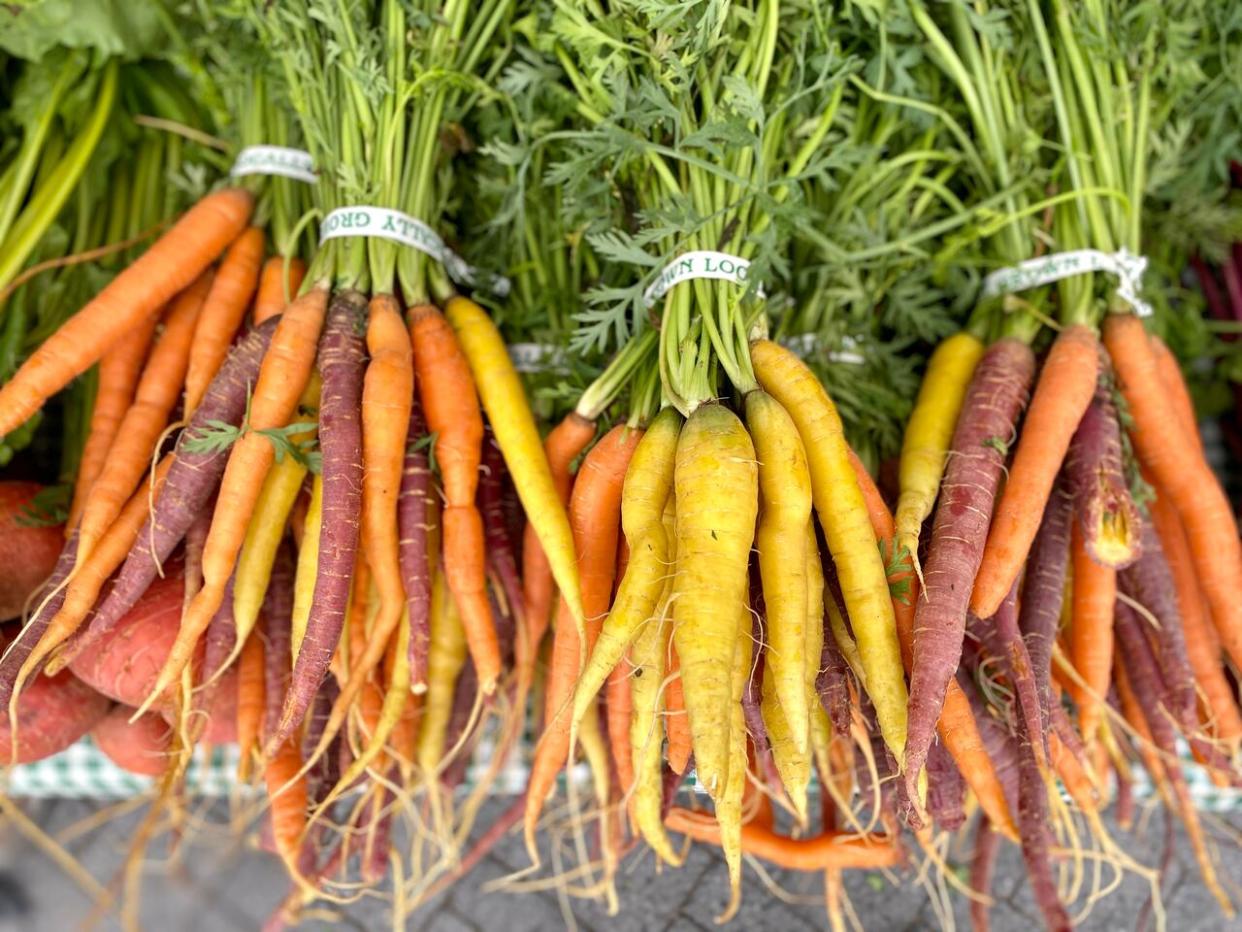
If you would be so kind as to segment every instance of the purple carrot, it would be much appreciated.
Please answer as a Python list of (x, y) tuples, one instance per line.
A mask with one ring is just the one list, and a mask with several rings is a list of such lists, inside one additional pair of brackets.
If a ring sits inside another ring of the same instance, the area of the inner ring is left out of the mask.
[(319, 348), (318, 365), (323, 384), (319, 412), (319, 438), (322, 467), (322, 513), (317, 572), (305, 635), (298, 651), (279, 726), (268, 746), (269, 755), (300, 725), (327, 672), (344, 626), (359, 538), (362, 476), (361, 397), (365, 360), (364, 327), (366, 300), (358, 291), (348, 290), (333, 294)]
[(499, 649), (503, 664), (511, 667), (514, 656), (517, 627), (514, 615), (505, 608), (501, 603), (500, 595), (494, 585), (489, 585), (486, 589), (493, 622), (496, 632)]
[(1019, 797), (1017, 817), (1022, 852), (1035, 901), (1040, 908), (1047, 928), (1056, 932), (1073, 928), (1070, 918), (1058, 894), (1049, 851), (1053, 837), (1049, 828), (1051, 817), (1043, 768), (1037, 757), (1038, 745), (1031, 714), (1038, 716), (1039, 711), (1022, 708), (1017, 716)]
[[(326, 677), (317, 693), (309, 714), (308, 724), (302, 743), (302, 755), (304, 760), (314, 753), (321, 739), (332, 708), (339, 695), (339, 687), (334, 677)], [(325, 752), (317, 758), (307, 774), (308, 800), (313, 807), (324, 800), (340, 776), (338, 769), (339, 755), (330, 744)]]
[(430, 621), (431, 576), (428, 561), (428, 539), (429, 507), (432, 500), (432, 478), (424, 440), (426, 427), (416, 392), (410, 415), (403, 473), (398, 502), (399, 558), (406, 597), (410, 628), (409, 653), (411, 687), (414, 693), (426, 692)]
[(503, 591), (509, 612), (519, 626), (524, 624), (524, 606), (521, 582), (512, 541), (509, 535), (504, 508), (503, 493), (507, 472), (503, 457), (489, 426), (485, 433), (482, 448), (482, 465), (478, 488), (479, 506), (484, 526), (488, 562)]
[(992, 620), (982, 621), (971, 615), (971, 630), (979, 633), (986, 654), (998, 660), (1016, 696), (1018, 717), (1026, 723), (1028, 733), (1034, 746), (1033, 752), (1041, 768), (1048, 759), (1048, 745), (1040, 697), (1031, 659), (1017, 623), (1017, 580)]
[(154, 514), (142, 527), (133, 548), (118, 573), (112, 589), (98, 606), (91, 622), (66, 643), (61, 655), (67, 662), (108, 633), (140, 599), (215, 492), (228, 461), (229, 447), (201, 446), (202, 439), (214, 426), (240, 426), (245, 413), (251, 388), (255, 382), (278, 318), (273, 318), (254, 328), (233, 348), (177, 442), (173, 461), (154, 507)]
[(938, 828), (947, 831), (956, 831), (965, 822), (964, 801), (966, 784), (953, 759), (943, 744), (937, 741), (930, 748), (926, 763), (929, 779), (928, 810)]
[(1142, 545), (1139, 535), (1141, 516), (1132, 498), (1124, 470), (1120, 423), (1112, 395), (1113, 377), (1107, 353), (1101, 348), (1100, 377), (1094, 398), (1083, 415), (1072, 439), (1066, 458), (1065, 477), (1082, 533), (1085, 549), (1099, 563), (1119, 569), (1133, 563), (1141, 553)]
[[(446, 730), (444, 753), (446, 755), (455, 750), (462, 739), (472, 711), (478, 687), (478, 679), (473, 662), (468, 657), (456, 684), (452, 708)], [(471, 756), (467, 748), (463, 746), (457, 750), (453, 758), (444, 770), (442, 781), (447, 788), (454, 789), (462, 783), (466, 775)]]
[(1176, 598), (1175, 584), (1153, 524), (1145, 521), (1141, 526), (1143, 554), (1139, 561), (1119, 574), (1118, 583), (1123, 593), (1140, 604), (1158, 620), (1159, 627), (1151, 631), (1157, 644), (1156, 660), (1167, 690), (1168, 708), (1188, 735), (1198, 730), (1195, 681), (1188, 659), (1183, 626)]
[[(970, 887), (977, 893), (990, 898), (997, 853), (999, 849), (1000, 836), (992, 828), (986, 814), (982, 814), (976, 829), (970, 876)], [(970, 914), (973, 932), (989, 932), (989, 904), (973, 899), (970, 905)]]
[(837, 735), (849, 736), (852, 715), (849, 684), (852, 676), (831, 632), (826, 625), (821, 654), (820, 667), (815, 686), (821, 702)]
[(957, 677), (958, 683), (968, 700), (977, 723), (982, 743), (993, 765), (1009, 810), (1013, 812), (1017, 810), (1019, 794), (1017, 754), (1016, 744), (1010, 732), (990, 710), (972, 676), (964, 670)]
[(209, 504), (194, 520), (186, 532), (184, 539), (184, 565), (183, 614), (201, 588), (203, 579), (202, 572), (202, 564), (203, 552), (210, 529), (214, 505)]
[(276, 733), (284, 697), (288, 691), (292, 665), (291, 650), (291, 626), (295, 564), (287, 541), (281, 543), (276, 553), (268, 586), (260, 615), (260, 631), (265, 641), (265, 716), (263, 730), (265, 744)]
[(1038, 696), (1041, 715), (1041, 731), (1046, 734), (1049, 727), (1052, 704), (1051, 672), (1053, 655), (1061, 614), (1069, 555), (1072, 514), (1071, 500), (1063, 481), (1058, 481), (1054, 487), (1045, 508), (1041, 524), (1028, 556), (1019, 623), (1030, 661)]
[(201, 684), (209, 684), (222, 672), (222, 668), (233, 648), (236, 640), (236, 628), (233, 608), (235, 575), (230, 577), (225, 590), (225, 594), (220, 606), (209, 624), (205, 637), (205, 653), (200, 678)]
[[(662, 819), (666, 819), (675, 802), (677, 793), (683, 780), (683, 775), (676, 773), (665, 761), (663, 765), (662, 784), (662, 796), (661, 815)], [(692, 755), (690, 761), (687, 765), (686, 772), (688, 773), (693, 766)]]
[[(761, 649), (756, 654), (742, 698), (746, 729), (753, 747), (757, 765), (768, 786), (780, 786), (781, 782), (775, 763), (761, 710), (762, 683), (766, 664), (766, 649)], [(753, 637), (756, 644), (763, 644), (763, 616), (756, 613), (752, 618)], [(756, 589), (752, 586), (752, 603), (754, 602)]]
[(38, 599), (47, 601), (25, 625), (0, 658), (0, 714), (6, 714), (19, 671), (63, 604), (68, 587), (62, 586), (74, 566), (79, 532), (75, 527), (67, 540), (48, 579), (39, 590)]
[(996, 493), (1018, 418), (1027, 400), (1035, 366), (1031, 348), (1014, 339), (1001, 339), (992, 345), (977, 364), (956, 426), (935, 515), (927, 560), (923, 563), (924, 587), (916, 608), (905, 761), (906, 792), (912, 797), (931, 744), (949, 682), (959, 664), (972, 585), (980, 564)]

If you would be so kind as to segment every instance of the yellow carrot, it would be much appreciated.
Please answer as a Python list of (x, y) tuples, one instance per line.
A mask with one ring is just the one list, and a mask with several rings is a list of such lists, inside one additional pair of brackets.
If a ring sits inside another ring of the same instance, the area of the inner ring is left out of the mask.
[(725, 787), (716, 807), (716, 816), (720, 829), (721, 848), (726, 861), (730, 883), (730, 900), (724, 912), (716, 921), (722, 923), (733, 917), (740, 903), (741, 893), (742, 811), (747, 781), (747, 735), (742, 699), (750, 673), (752, 654), (752, 621), (748, 598), (744, 598), (743, 603), (736, 615), (735, 647), (730, 678), (730, 704), (726, 709), (729, 737), (729, 762)]
[(630, 745), (635, 780), (630, 805), (631, 818), (637, 830), (658, 857), (673, 866), (680, 866), (682, 859), (666, 833), (661, 816), (663, 796), (661, 756), (663, 736), (663, 684), (671, 625), (666, 617), (672, 580), (665, 582), (663, 597), (655, 617), (642, 626), (631, 649), (630, 662), (633, 668), (631, 683), (632, 706), (630, 732)]
[(573, 538), (567, 513), (555, 485), (542, 442), (521, 381), (499, 332), (484, 310), (468, 298), (452, 297), (445, 306), (445, 315), (453, 327), (473, 374), (478, 392), (530, 524), (534, 527), (562, 596), (580, 629), (584, 623)]
[(808, 456), (814, 504), (837, 570), (847, 613), (852, 626), (866, 674), (866, 688), (876, 710), (878, 723), (885, 741), (897, 760), (904, 759), (907, 693), (885, 567), (850, 458), (839, 415), (829, 396), (809, 368), (790, 351), (766, 339), (751, 344), (752, 359), (760, 385), (780, 402), (794, 419)]
[(318, 555), (322, 513), (323, 483), (321, 476), (316, 475), (313, 482), (311, 498), (306, 516), (301, 548), (299, 552), (295, 578), (294, 597), (291, 621), (291, 659), (295, 661), (306, 632), (318, 569)]
[(417, 762), (425, 780), (432, 780), (441, 764), (445, 750), (444, 746), (458, 677), (465, 663), (468, 652), (464, 629), (454, 601), (449, 591), (443, 570), (438, 565), (433, 578), (430, 621), (431, 627), (428, 657), (428, 688), (424, 698), (423, 716), (418, 741)]
[(750, 392), (745, 399), (746, 421), (756, 450), (761, 507), (756, 542), (766, 615), (764, 687), (770, 686), (782, 709), (787, 736), (799, 755), (805, 757), (808, 749), (809, 703), (805, 682), (808, 595), (806, 527), (811, 518), (812, 499), (807, 457), (793, 421), (783, 407), (768, 393), (758, 390)]
[(904, 435), (899, 468), (900, 493), (895, 517), (898, 547), (905, 547), (917, 562), (918, 545), (922, 525), (930, 513), (937, 497), (949, 446), (972, 374), (984, 351), (983, 343), (969, 332), (962, 331), (944, 340), (932, 354)]
[(722, 405), (710, 403), (697, 408), (683, 427), (677, 446), (675, 472), (677, 568), (674, 601), (674, 641), (678, 654), (698, 779), (714, 798), (724, 791), (731, 760), (729, 702), (739, 612), (745, 607), (749, 558), (758, 506), (757, 469), (752, 441), (738, 418)]

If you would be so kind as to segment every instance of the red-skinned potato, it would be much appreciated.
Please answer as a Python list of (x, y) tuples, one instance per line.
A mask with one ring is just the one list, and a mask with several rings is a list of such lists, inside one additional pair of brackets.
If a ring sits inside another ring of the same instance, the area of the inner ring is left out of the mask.
[[(0, 767), (36, 761), (57, 753), (77, 741), (107, 714), (109, 707), (107, 699), (66, 670), (53, 677), (38, 675), (27, 682), (20, 695), (17, 708), (17, 737), (18, 753), (12, 757), (12, 735), (7, 709), (0, 711)], [(0, 635), (0, 649), (7, 645), (8, 639)]]
[(172, 731), (168, 723), (158, 714), (146, 713), (131, 723), (130, 718), (135, 710), (129, 707), (117, 705), (91, 730), (91, 736), (100, 751), (119, 767), (132, 773), (153, 777), (161, 775), (166, 768)]
[(0, 569), (0, 622), (21, 616), (29, 596), (50, 576), (64, 543), (63, 525), (35, 527), (29, 525), (24, 516), (25, 507), (45, 487), (35, 482), (17, 481), (0, 481)]

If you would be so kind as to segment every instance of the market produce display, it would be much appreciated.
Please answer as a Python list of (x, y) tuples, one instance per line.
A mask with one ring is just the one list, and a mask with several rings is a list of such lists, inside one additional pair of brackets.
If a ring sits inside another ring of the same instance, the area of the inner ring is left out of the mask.
[[(523, 836), (531, 866), (503, 882), (516, 895), (536, 884), (624, 911), (614, 879), (635, 858), (676, 870), (694, 843), (720, 848), (730, 883), (717, 922), (737, 914), (748, 862), (821, 875), (826, 926), (869, 927), (844, 897), (843, 871), (882, 869), (925, 886), (940, 917), (962, 896), (984, 930), (997, 849), (1014, 843), (1048, 928), (1090, 924), (1090, 910), (1124, 874), (1150, 885), (1150, 915), (1161, 925), (1164, 861), (1127, 848), (1108, 825), (1131, 826), (1139, 773), (1183, 826), (1223, 922), (1236, 899), (1191, 776), (1241, 791), (1242, 543), (1215, 447), (1199, 428), (1237, 398), (1242, 202), (1229, 183), (1242, 157), (1242, 19), (1224, 3), (1085, 0), (566, 2), (559, 0), (184, 0), (105, 5), (43, 0), (0, 12), (0, 621), (0, 767), (17, 768), (86, 740), (118, 768), (152, 780), (145, 815), (105, 909), (136, 928), (145, 858), (183, 837), (197, 756), (236, 744), (235, 800), (255, 800), (233, 824), (281, 860), (291, 888), (268, 927), (290, 927), (367, 892), (390, 899), (395, 926), (470, 870), (507, 832)], [(496, 822), (479, 824), (482, 802), (518, 772), (524, 791)], [(960, 871), (946, 855), (951, 838), (970, 838), (974, 862)]]

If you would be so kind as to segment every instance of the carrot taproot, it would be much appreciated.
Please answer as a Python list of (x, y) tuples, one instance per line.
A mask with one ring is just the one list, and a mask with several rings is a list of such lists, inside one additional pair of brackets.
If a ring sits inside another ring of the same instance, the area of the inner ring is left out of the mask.
[(1070, 631), (1069, 652), (1074, 669), (1082, 682), (1071, 682), (1069, 689), (1078, 711), (1079, 733), (1089, 746), (1094, 746), (1101, 722), (1113, 665), (1114, 646), (1113, 619), (1116, 596), (1116, 570), (1095, 560), (1088, 551), (1080, 524), (1075, 522), (1072, 533), (1072, 611)]
[(468, 298), (453, 296), (446, 304), (445, 311), (474, 375), (474, 380), (529, 521), (534, 527), (551, 567), (552, 573), (577, 625), (581, 628), (585, 618), (576, 569), (573, 532), (562, 501), (558, 493), (521, 380), (498, 330), (485, 311)]
[(1218, 738), (1236, 744), (1242, 737), (1242, 716), (1220, 661), (1220, 647), (1208, 618), (1192, 563), (1185, 534), (1176, 511), (1168, 497), (1159, 494), (1157, 489), (1157, 495), (1149, 504), (1151, 519), (1160, 542), (1172, 577), (1180, 618), (1184, 628), (1188, 659), (1194, 672), (1195, 681), (1202, 692), (1212, 731)]
[(407, 611), (410, 621), (410, 648), (411, 688), (416, 695), (427, 690), (427, 660), (430, 636), (431, 581), (433, 561), (430, 557), (430, 526), (434, 513), (432, 478), (429, 459), (424, 441), (426, 429), (419, 400), (414, 396), (411, 404), (400, 490), (398, 495), (397, 520), (399, 539), (399, 558)]
[[(949, 679), (936, 730), (994, 827), (1008, 838), (1016, 839), (1017, 833), (999, 778), (985, 747), (969, 701), (954, 678)], [(904, 561), (890, 558), (889, 562), (893, 571), (889, 577), (896, 629), (906, 670), (912, 669), (916, 606), (919, 602), (919, 582), (913, 569)], [(889, 547), (901, 545), (892, 543), (895, 533), (894, 521), (873, 479), (855, 454), (851, 460), (877, 539), (890, 542)], [(917, 792), (917, 784), (911, 779), (907, 787), (907, 795)]]
[(897, 545), (905, 548), (917, 561), (918, 546), (923, 523), (932, 512), (944, 471), (950, 444), (975, 367), (983, 355), (985, 347), (979, 339), (967, 331), (962, 331), (941, 342), (931, 356), (904, 434), (899, 467), (900, 494), (896, 510)]
[(144, 593), (193, 524), (204, 511), (226, 467), (230, 452), (212, 443), (204, 443), (205, 433), (214, 425), (240, 426), (248, 403), (250, 389), (260, 368), (276, 325), (274, 321), (251, 330), (234, 349), (214, 381), (209, 393), (177, 440), (168, 477), (113, 584), (86, 627), (67, 643), (60, 656), (67, 662), (107, 634)]
[(810, 780), (811, 758), (809, 751), (809, 735), (810, 717), (808, 712), (807, 728), (808, 732), (808, 749), (797, 748), (789, 721), (789, 716), (776, 690), (776, 679), (772, 671), (773, 654), (769, 651), (766, 658), (761, 689), (761, 706), (762, 716), (773, 758), (783, 786), (799, 825), (805, 825), (807, 818), (807, 792)]
[(226, 356), (234, 335), (240, 326), (257, 287), (264, 250), (265, 238), (262, 229), (252, 226), (246, 229), (230, 244), (219, 266), (203, 305), (194, 333), (194, 340), (185, 377), (185, 410), (190, 415), (198, 407), (208, 387)]
[(604, 698), (604, 725), (614, 771), (617, 777), (619, 796), (627, 796), (634, 786), (634, 771), (630, 749), (630, 729), (633, 706), (632, 684), (633, 676), (630, 664), (624, 658), (610, 674), (606, 682)]
[(441, 517), (447, 579), (459, 609), (484, 693), (495, 690), (501, 667), (498, 641), (486, 592), (486, 558), (482, 520), (475, 503), (483, 433), (483, 426), (476, 385), (467, 360), (449, 322), (433, 305), (420, 305), (410, 309), (408, 315), (416, 379), (428, 428), (435, 434), (435, 455), (441, 471), (445, 503)]
[(977, 364), (955, 431), (934, 520), (929, 554), (923, 569), (923, 592), (916, 602), (910, 682), (908, 749), (903, 762), (908, 781), (913, 781), (922, 767), (948, 687), (960, 660), (971, 586), (981, 561), (994, 500), (1004, 467), (1006, 449), (1025, 401), (1035, 362), (1029, 347), (1012, 338), (993, 342)]
[(364, 331), (365, 299), (356, 291), (337, 292), (329, 308), (317, 360), (323, 386), (319, 412), (322, 491), (315, 580), (305, 632), (295, 654), (293, 676), (275, 739), (269, 740), (270, 749), (300, 725), (327, 672), (341, 636), (350, 594), (350, 581), (359, 544), (363, 478), (361, 405), (365, 360)]
[(669, 572), (669, 541), (662, 521), (673, 484), (674, 460), (682, 419), (675, 409), (668, 408), (654, 419), (635, 449), (624, 479), (621, 500), (621, 522), (630, 558), (611, 608), (606, 617), (575, 691), (573, 719), (579, 720), (605, 680), (621, 661), (622, 656), (641, 626), (653, 617)]
[(581, 640), (570, 603), (562, 594), (557, 614), (552, 663), (545, 689), (543, 732), (536, 747), (528, 783), (524, 826), (528, 850), (536, 860), (535, 831), (544, 803), (570, 752), (574, 691), (583, 660), (593, 648), (612, 595), (619, 533), (623, 478), (642, 433), (623, 424), (613, 428), (588, 453), (579, 470), (570, 500), (570, 517), (579, 564), (574, 575), (582, 581), (581, 601), (586, 610), (585, 641)]
[(927, 810), (935, 827), (942, 831), (956, 832), (965, 822), (964, 806), (966, 786), (965, 781), (944, 744), (938, 741), (933, 745), (928, 757), (926, 768), (928, 775)]
[[(371, 299), (367, 341), (370, 358), (363, 381), (361, 401), (362, 447), (361, 544), (379, 604), (361, 652), (350, 658), (349, 673), (329, 716), (315, 756), (322, 753), (343, 724), (350, 707), (373, 669), (380, 663), (406, 613), (406, 600), (399, 557), (398, 500), (404, 467), (413, 391), (413, 366), (409, 338), (393, 296), (380, 294)], [(409, 677), (409, 624), (400, 638), (406, 651), (405, 667), (393, 669), (393, 677)]]
[(730, 761), (730, 680), (737, 640), (738, 613), (746, 606), (749, 557), (758, 509), (758, 470), (752, 441), (739, 419), (723, 405), (710, 403), (699, 406), (689, 417), (678, 438), (674, 477), (676, 534), (676, 567), (674, 605), (674, 634), (699, 783), (715, 798), (725, 790)]
[(122, 338), (176, 294), (189, 286), (245, 227), (255, 200), (246, 189), (224, 188), (205, 196), (186, 212), (164, 235), (42, 344), (0, 390), (0, 436), (8, 434), (35, 413), (47, 399), (96, 362)]
[[(766, 613), (767, 662), (764, 679), (765, 694), (770, 690), (780, 708), (772, 713), (781, 720), (781, 732), (791, 741), (798, 758), (808, 760), (810, 701), (806, 687), (805, 672), (808, 656), (805, 652), (808, 620), (807, 539), (805, 530), (811, 517), (811, 483), (806, 454), (791, 415), (770, 394), (758, 389), (745, 396), (746, 423), (755, 446), (758, 467), (760, 515), (755, 538)], [(805, 792), (799, 817), (805, 820)], [(777, 752), (778, 767), (785, 750)], [(816, 649), (813, 660), (817, 665), (820, 653)]]
[(479, 508), (483, 521), (488, 570), (503, 624), (497, 624), (503, 664), (512, 666), (518, 653), (517, 638), (525, 636), (527, 631), (521, 581), (507, 517), (504, 498), (507, 485), (511, 480), (491, 427), (485, 427), (478, 495)]
[(991, 618), (1020, 574), (1039, 527), (1040, 520), (1055, 479), (1060, 470), (1077, 427), (1095, 395), (1098, 377), (1099, 341), (1090, 327), (1074, 324), (1062, 330), (1049, 351), (1033, 395), (1004, 488), (989, 528), (987, 541), (971, 594), (970, 608), (979, 618)]
[[(528, 521), (524, 530), (522, 554), (523, 594), (530, 634), (528, 639), (532, 653), (536, 651), (552, 619), (554, 612), (555, 585), (550, 565), (541, 545), (534, 525)], [(570, 467), (595, 436), (596, 424), (576, 412), (571, 412), (549, 433), (544, 443), (544, 449), (558, 494), (563, 504), (568, 505), (572, 480)]]
[[(312, 480), (310, 497), (306, 516), (302, 546), (298, 549), (291, 612), (291, 657), (296, 658), (307, 629), (318, 571), (319, 546), (321, 534), (323, 499), (323, 477), (317, 474)], [(360, 573), (355, 568), (355, 580)]]
[(299, 776), (303, 763), (297, 740), (293, 736), (283, 740), (274, 753), (269, 755), (264, 770), (264, 778), (269, 800), (269, 814), (277, 850), (282, 859), (295, 875), (301, 840), (307, 824), (308, 788), (305, 776)]
[(161, 321), (162, 330), (152, 349), (136, 388), (133, 403), (124, 415), (104, 464), (85, 501), (79, 527), (79, 559), (86, 559), (118, 514), (150, 466), (150, 460), (172, 410), (180, 396), (196, 322), (211, 280), (210, 273), (205, 273), (175, 299)]
[(306, 292), (276, 319), (276, 324), (250, 400), (249, 427), (232, 446), (224, 472), (203, 557), (203, 586), (183, 617), (181, 631), (146, 706), (175, 680), (191, 655), (193, 647), (221, 602), (227, 580), (232, 575), (253, 510), (275, 455), (274, 444), (261, 432), (286, 426), (309, 379), (326, 310), (328, 291), (322, 284)]
[(71, 532), (63, 547), (50, 575), (40, 591), (42, 598), (34, 613), (17, 634), (0, 653), (0, 710), (8, 708), (19, 672), (32, 651), (63, 604), (66, 593), (65, 583), (73, 567), (76, 550), (76, 530)]
[(868, 692), (877, 711), (880, 730), (898, 760), (903, 759), (907, 740), (907, 693), (885, 570), (849, 458), (840, 416), (824, 388), (805, 363), (785, 347), (763, 339), (751, 344), (751, 355), (760, 384), (792, 415), (806, 451), (811, 477), (813, 503), (826, 537), (828, 547), (841, 579), (844, 602), (866, 669)]
[(1142, 321), (1129, 315), (1110, 315), (1104, 323), (1104, 341), (1114, 364), (1132, 421), (1130, 432), (1140, 460), (1169, 497), (1181, 518), (1196, 573), (1223, 648), (1236, 663), (1242, 663), (1242, 600), (1237, 599), (1238, 580), (1242, 580), (1242, 546), (1233, 512), (1220, 484), (1203, 457), (1202, 450), (1182, 424), (1157, 369)]
[[(845, 869), (882, 869), (900, 864), (903, 858), (901, 849), (893, 839), (882, 835), (862, 835), (844, 832), (826, 833), (799, 839), (778, 835), (773, 829), (750, 823), (741, 828), (741, 850), (788, 870), (818, 871), (830, 868)], [(668, 827), (697, 841), (720, 845), (720, 826), (709, 813), (674, 807), (666, 820)]]
[(253, 631), (243, 646), (239, 661), (237, 713), (237, 728), (240, 757), (237, 777), (240, 782), (248, 782), (255, 755), (258, 751), (265, 705), (264, 684), (265, 663), (263, 640)]
[(87, 437), (82, 450), (66, 527), (67, 534), (77, 526), (89, 490), (104, 466), (107, 455), (126, 412), (130, 406), (158, 318), (153, 314), (142, 320), (102, 357), (99, 364), (98, 385)]
[(1066, 461), (1066, 477), (1086, 549), (1095, 560), (1119, 570), (1138, 558), (1141, 548), (1141, 516), (1130, 492), (1122, 456), (1120, 423), (1113, 397), (1113, 380), (1107, 355), (1101, 353), (1101, 373), (1093, 399), (1084, 413), (1071, 441)]
[(280, 314), (298, 293), (306, 272), (306, 265), (301, 259), (291, 256), (273, 256), (266, 260), (261, 271), (252, 311), (252, 319), (255, 326)]

